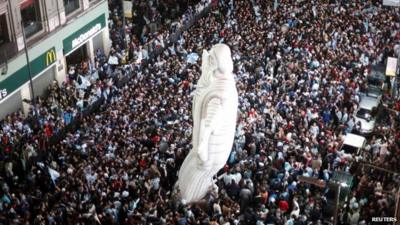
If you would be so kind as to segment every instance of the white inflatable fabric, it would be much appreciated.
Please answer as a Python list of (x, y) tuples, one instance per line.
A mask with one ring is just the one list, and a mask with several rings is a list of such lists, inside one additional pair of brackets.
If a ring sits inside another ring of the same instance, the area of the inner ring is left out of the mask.
[(213, 177), (225, 164), (230, 154), (232, 148), (236, 126), (238, 102), (238, 96), (233, 73), (233, 65), (230, 48), (224, 44), (218, 44), (213, 46), (210, 52), (203, 51), (202, 60), (202, 74), (199, 80), (194, 94), (193, 105), (193, 127), (192, 148), (182, 165), (179, 172), (179, 176), (177, 186), (179, 189), (180, 197), (187, 203), (197, 202), (206, 196), (207, 192), (213, 187)]

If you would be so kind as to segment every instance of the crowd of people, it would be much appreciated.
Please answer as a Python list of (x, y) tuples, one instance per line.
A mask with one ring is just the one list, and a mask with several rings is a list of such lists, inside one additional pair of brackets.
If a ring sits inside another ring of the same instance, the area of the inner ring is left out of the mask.
[[(399, 169), (400, 145), (400, 114), (396, 111), (397, 103), (389, 112), (388, 123), (384, 126), (378, 126), (360, 155), (350, 155), (340, 151), (344, 136), (355, 128), (354, 112), (366, 89), (365, 82), (371, 65), (382, 64), (388, 56), (394, 56), (393, 47), (400, 39), (400, 16), (397, 9), (385, 7), (374, 1), (335, 2), (305, 1), (221, 0), (211, 13), (198, 21), (188, 30), (183, 32), (175, 43), (169, 43), (170, 30), (158, 31), (164, 38), (155, 40), (164, 51), (155, 58), (132, 31), (128, 29), (129, 45), (124, 48), (125, 41), (120, 25), (121, 6), (110, 0), (110, 10), (114, 16), (109, 26), (114, 47), (107, 57), (98, 50), (95, 63), (85, 62), (71, 73), (64, 85), (52, 84), (49, 88), (49, 98), (37, 100), (36, 108), (25, 118), (21, 112), (10, 115), (2, 123), (0, 147), (2, 160), (0, 200), (0, 222), (12, 224), (230, 224), (322, 224), (331, 218), (324, 218), (324, 210), (329, 202), (325, 189), (298, 180), (299, 175), (321, 179), (328, 183), (336, 171), (350, 172), (354, 175), (353, 184), (344, 207), (339, 210), (339, 222), (343, 224), (369, 224), (372, 217), (389, 217), (395, 214), (396, 192), (400, 183), (400, 176), (380, 169)], [(216, 179), (219, 189), (200, 204), (186, 204), (174, 195), (173, 189), (180, 166), (191, 147), (191, 94), (200, 75), (200, 61), (194, 64), (188, 61), (188, 56), (206, 49), (221, 41), (231, 46), (240, 105), (235, 142), (223, 174)], [(75, 119), (81, 120), (76, 130), (72, 130), (59, 142), (49, 144), (48, 140)], [(99, 99), (104, 99), (99, 110), (79, 119), (80, 112)], [(386, 93), (381, 99), (398, 103), (399, 99)], [(126, 84), (116, 85), (117, 81), (124, 76), (130, 77)], [(116, 58), (118, 63), (112, 66), (108, 63)], [(211, 2), (201, 1), (202, 6)]]
[(159, 30), (163, 27), (168, 27), (174, 22), (181, 16), (186, 14), (187, 10), (191, 10), (193, 5), (194, 6), (200, 2), (199, 0), (159, 0), (155, 1), (132, 1), (132, 21), (134, 21), (131, 26), (135, 37), (142, 40), (143, 33), (149, 32), (154, 33)]

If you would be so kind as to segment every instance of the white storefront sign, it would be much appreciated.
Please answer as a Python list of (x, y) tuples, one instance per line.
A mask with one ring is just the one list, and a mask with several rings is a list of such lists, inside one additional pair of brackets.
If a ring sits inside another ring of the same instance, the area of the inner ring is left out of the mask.
[(102, 29), (102, 25), (99, 23), (98, 23), (95, 25), (89, 30), (85, 33), (82, 34), (78, 37), (72, 40), (72, 48), (74, 48), (79, 45), (86, 41), (87, 39)]
[(392, 57), (388, 57), (387, 61), (386, 70), (385, 72), (386, 76), (394, 76), (392, 77), (396, 76), (397, 66), (397, 58)]
[(7, 89), (4, 89), (0, 90), (0, 100), (4, 98), (8, 95)]

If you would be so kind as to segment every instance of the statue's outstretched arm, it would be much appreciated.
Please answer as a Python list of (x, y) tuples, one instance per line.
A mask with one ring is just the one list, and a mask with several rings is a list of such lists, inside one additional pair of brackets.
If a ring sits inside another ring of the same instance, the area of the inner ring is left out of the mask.
[(206, 163), (209, 159), (208, 150), (208, 145), (209, 139), (213, 131), (218, 127), (222, 120), (223, 114), (222, 99), (215, 97), (208, 102), (206, 106), (206, 113), (202, 119), (201, 117), (200, 125), (200, 129), (199, 144), (197, 150), (198, 156), (202, 163)]

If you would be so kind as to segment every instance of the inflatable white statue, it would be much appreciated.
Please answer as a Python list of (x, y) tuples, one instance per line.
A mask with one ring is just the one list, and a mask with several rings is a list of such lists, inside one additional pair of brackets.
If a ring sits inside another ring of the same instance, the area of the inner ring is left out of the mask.
[(192, 148), (180, 168), (177, 186), (179, 189), (180, 197), (188, 203), (196, 202), (204, 198), (213, 185), (213, 177), (225, 164), (230, 154), (233, 143), (236, 125), (238, 102), (238, 96), (233, 73), (233, 63), (230, 48), (224, 44), (217, 44), (208, 52), (204, 50), (202, 57), (202, 73), (194, 93), (193, 106), (193, 119)]

